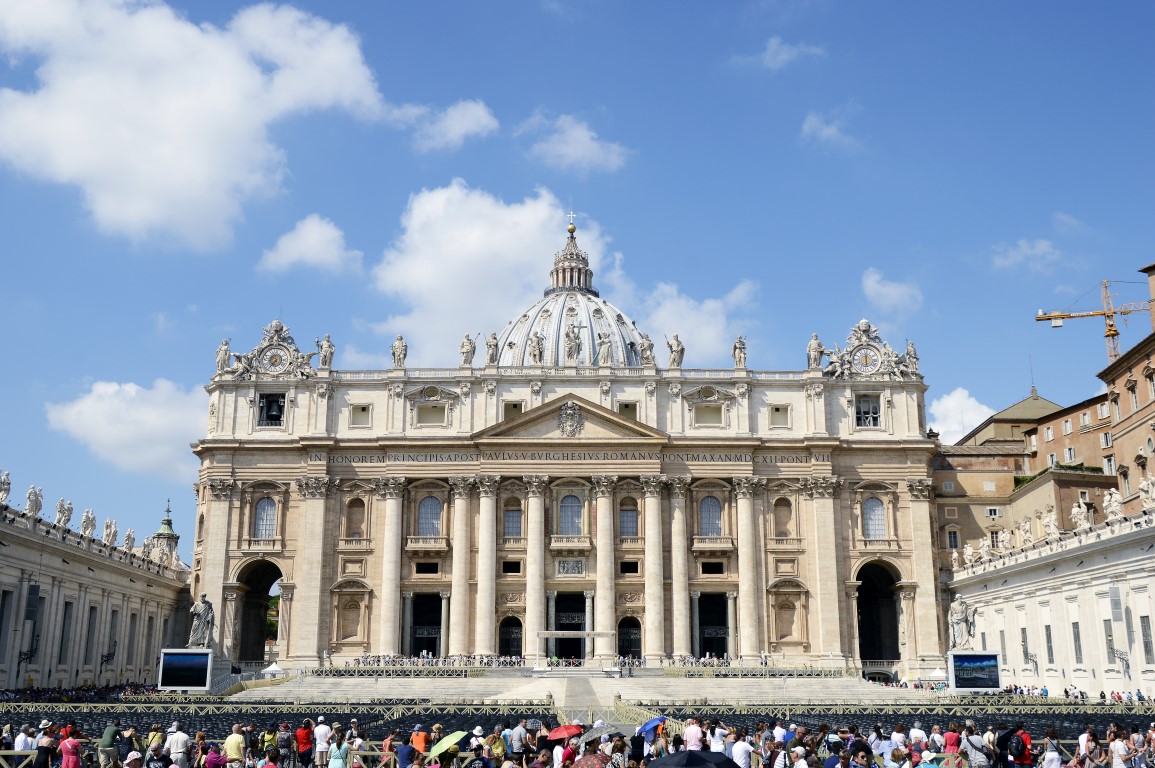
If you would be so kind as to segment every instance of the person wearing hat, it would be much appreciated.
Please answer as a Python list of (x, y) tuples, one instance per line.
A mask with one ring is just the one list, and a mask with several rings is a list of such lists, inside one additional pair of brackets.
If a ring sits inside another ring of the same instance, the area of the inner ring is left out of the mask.
[(314, 728), (313, 733), (314, 755), (315, 765), (319, 768), (327, 768), (329, 761), (328, 751), (330, 747), (330, 742), (333, 732), (332, 728), (326, 723), (323, 715), (319, 715), (316, 720), (317, 724)]
[(432, 744), (430, 734), (424, 730), (422, 725), (418, 722), (414, 727), (409, 739), (409, 743), (418, 753), (427, 754)]
[(116, 768), (120, 765), (118, 745), (122, 737), (120, 719), (116, 719), (107, 723), (97, 744), (100, 768)]
[[(170, 733), (163, 746), (163, 753), (179, 768), (189, 768), (190, 756), (191, 737), (184, 731), (182, 725), (179, 721), (175, 721), (170, 729)], [(151, 762), (151, 756), (146, 760), (146, 764)], [(150, 764), (147, 768), (154, 768)]]
[(807, 764), (806, 759), (806, 755), (807, 749), (803, 746), (796, 746), (788, 750), (793, 760), (793, 768), (806, 768)]
[(477, 746), (484, 746), (484, 731), (480, 725), (477, 725), (471, 732), (468, 748), (472, 752)]
[(124, 764), (127, 768), (143, 768), (144, 757), (142, 753), (138, 751), (133, 751), (128, 754), (125, 759)]
[(457, 744), (453, 744), (439, 756), (439, 765), (445, 768), (457, 768), (460, 754), (460, 749)]

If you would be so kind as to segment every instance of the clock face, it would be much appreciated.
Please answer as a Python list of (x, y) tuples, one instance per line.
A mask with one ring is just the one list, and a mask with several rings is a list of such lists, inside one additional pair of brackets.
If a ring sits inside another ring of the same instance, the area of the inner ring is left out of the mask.
[(871, 346), (860, 346), (853, 351), (851, 357), (854, 370), (863, 374), (872, 374), (878, 371), (881, 365), (881, 357), (877, 349)]
[(289, 361), (289, 354), (286, 348), (279, 346), (272, 346), (265, 350), (261, 357), (262, 365), (267, 372), (274, 373), (279, 373), (284, 371), (288, 367)]

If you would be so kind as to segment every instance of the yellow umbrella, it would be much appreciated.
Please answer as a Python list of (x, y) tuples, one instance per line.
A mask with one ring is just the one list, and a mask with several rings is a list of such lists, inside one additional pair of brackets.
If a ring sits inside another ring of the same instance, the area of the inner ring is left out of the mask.
[(428, 756), (430, 758), (437, 756), (459, 742), (464, 737), (468, 735), (468, 732), (462, 730), (453, 732), (445, 736), (436, 743), (429, 751)]

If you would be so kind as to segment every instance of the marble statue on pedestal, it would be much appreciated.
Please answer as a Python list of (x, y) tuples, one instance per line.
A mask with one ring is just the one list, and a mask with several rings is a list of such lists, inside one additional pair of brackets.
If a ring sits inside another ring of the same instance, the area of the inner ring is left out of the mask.
[(1019, 527), (1021, 542), (1021, 546), (1030, 546), (1033, 542), (1033, 533), (1030, 519), (1028, 518), (1020, 522)]
[(968, 543), (964, 545), (963, 552), (963, 560), (965, 565), (969, 566), (973, 565), (976, 559), (976, 554), (972, 545)]
[(96, 525), (96, 519), (93, 510), (90, 508), (86, 508), (82, 516), (81, 529), (81, 533), (86, 537), (92, 537), (95, 531)]
[(1003, 551), (1011, 549), (1011, 535), (1009, 530), (1003, 529), (998, 532), (997, 536), (998, 544), (998, 548)]
[(1121, 519), (1123, 516), (1121, 495), (1117, 489), (1111, 488), (1105, 494), (1103, 506), (1107, 519), (1112, 521)]
[(66, 504), (64, 498), (60, 498), (56, 506), (56, 510), (55, 525), (62, 527), (69, 527), (73, 511), (73, 506), (70, 500)]
[(979, 552), (979, 562), (986, 563), (990, 561), (992, 556), (992, 547), (989, 538), (984, 537), (980, 545)]
[(1048, 505), (1047, 512), (1043, 519), (1044, 531), (1044, 535), (1048, 540), (1057, 539), (1060, 533), (1057, 515), (1053, 506)]
[(569, 323), (565, 332), (564, 339), (564, 344), (565, 358), (567, 362), (573, 363), (577, 361), (582, 351), (582, 341), (580, 331), (574, 323)]
[(228, 338), (222, 340), (216, 351), (216, 357), (215, 361), (216, 367), (216, 373), (220, 374), (226, 372), (229, 367), (229, 362), (231, 354)]
[(333, 359), (335, 352), (335, 345), (331, 342), (330, 335), (326, 334), (324, 338), (316, 341), (319, 353), (319, 360), (318, 365), (319, 369), (330, 369), (332, 365)]
[(734, 362), (735, 368), (745, 368), (747, 359), (746, 340), (739, 334), (732, 346), (732, 355)]
[(29, 489), (26, 495), (27, 504), (25, 513), (30, 516), (38, 516), (41, 511), (43, 503), (43, 489), (32, 485)]
[(486, 341), (487, 354), (486, 361), (486, 365), (496, 365), (498, 361), (498, 351), (499, 342), (496, 332), (491, 332)]
[(534, 330), (529, 338), (527, 349), (531, 364), (540, 365), (542, 362), (544, 354), (544, 340), (540, 333)]
[(1070, 513), (1073, 526), (1076, 531), (1081, 531), (1091, 527), (1092, 523), (1085, 505), (1080, 501), (1075, 501), (1072, 506)]
[(601, 366), (610, 366), (612, 363), (612, 350), (610, 333), (602, 332), (597, 334), (597, 346), (596, 355), (597, 353), (596, 365)]
[(402, 335), (397, 335), (395, 342), (391, 345), (391, 350), (394, 368), (400, 369), (405, 368), (405, 363), (408, 347)]
[(958, 570), (960, 564), (960, 560), (958, 551), (958, 549), (951, 550), (950, 562), (952, 570)]
[(123, 548), (132, 553), (135, 545), (135, 532), (133, 528), (130, 528), (126, 530), (124, 537), (124, 541)]
[(655, 365), (654, 344), (648, 334), (642, 332), (639, 347), (641, 360), (642, 364), (648, 366)]
[(818, 337), (818, 333), (812, 333), (811, 339), (807, 345), (807, 356), (808, 370), (819, 370), (821, 367), (821, 360), (824, 355), (828, 354)]
[(201, 593), (200, 599), (190, 607), (191, 623), (189, 638), (187, 648), (206, 648), (210, 647), (215, 619), (215, 612), (212, 604), (207, 598), (207, 593)]
[(684, 359), (685, 349), (684, 345), (680, 340), (678, 334), (674, 333), (672, 336), (672, 340), (668, 339), (667, 344), (670, 353), (669, 358), (669, 368), (674, 369), (680, 368)]
[(102, 540), (105, 545), (115, 545), (117, 537), (117, 528), (115, 522), (110, 518), (106, 518)]
[(10, 494), (11, 486), (10, 476), (8, 471), (4, 471), (0, 476), (0, 504), (6, 504)]
[(975, 619), (977, 608), (972, 608), (960, 595), (956, 595), (950, 606), (948, 613), (948, 618), (950, 633), (950, 650), (965, 650), (970, 648), (973, 636)]
[(467, 367), (471, 366), (476, 352), (476, 342), (467, 332), (459, 346), (459, 351), (461, 355), (461, 367)]

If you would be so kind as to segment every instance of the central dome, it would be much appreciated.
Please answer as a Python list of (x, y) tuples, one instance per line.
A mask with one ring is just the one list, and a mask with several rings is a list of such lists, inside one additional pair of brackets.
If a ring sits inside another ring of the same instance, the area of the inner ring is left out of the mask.
[(574, 227), (571, 223), (566, 247), (555, 255), (550, 287), (545, 292), (544, 297), (508, 324), (499, 336), (498, 364), (502, 366), (591, 367), (636, 367), (653, 363), (653, 345), (648, 336), (640, 331), (634, 322), (612, 304), (601, 298), (593, 287), (588, 255), (577, 247)]

